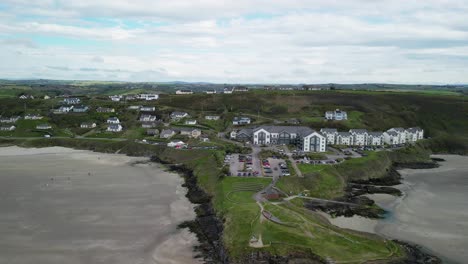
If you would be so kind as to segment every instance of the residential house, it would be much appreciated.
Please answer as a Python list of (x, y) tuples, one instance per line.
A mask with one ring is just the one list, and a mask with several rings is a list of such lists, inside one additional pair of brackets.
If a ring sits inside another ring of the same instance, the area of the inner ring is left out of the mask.
[(145, 114), (144, 114), (140, 116), (139, 121), (142, 122), (152, 122), (156, 121), (157, 117), (153, 115)]
[(251, 119), (248, 117), (234, 117), (233, 121), (233, 125), (247, 125), (251, 123)]
[(174, 111), (176, 112), (172, 112), (170, 116), (171, 118), (171, 119), (175, 120), (179, 120), (183, 118), (185, 118), (189, 116), (188, 113), (184, 112), (182, 112)]
[(140, 109), (140, 111), (145, 112), (153, 112), (157, 109), (153, 106), (142, 106)]
[(27, 120), (38, 120), (43, 119), (43, 116), (42, 116), (38, 114), (28, 114), (24, 116), (24, 119)]
[(233, 89), (229, 88), (224, 88), (223, 93), (226, 94), (232, 94), (233, 93)]
[(339, 145), (343, 145), (350, 146), (354, 144), (353, 141), (353, 135), (349, 132), (337, 132), (336, 139), (336, 144)]
[(125, 95), (125, 100), (128, 101), (136, 100), (140, 98), (139, 97), (135, 95), (127, 95), (126, 97)]
[(116, 117), (111, 117), (107, 119), (107, 123), (112, 124), (120, 124), (120, 120)]
[(1, 117), (0, 119), (0, 123), (15, 123), (22, 117), (18, 116), (13, 116), (11, 117)]
[(17, 128), (13, 125), (10, 125), (6, 126), (0, 126), (0, 131), (13, 131)]
[(78, 113), (84, 113), (88, 111), (89, 109), (89, 107), (87, 106), (79, 105), (81, 106), (76, 106), (73, 108), (73, 112)]
[(47, 100), (51, 98), (50, 96), (46, 95), (42, 98), (45, 100)]
[(176, 134), (176, 132), (174, 130), (170, 129), (165, 129), (163, 130), (162, 130), (160, 134), (160, 138), (162, 138), (166, 139), (170, 138)]
[(127, 108), (130, 110), (139, 110), (143, 107), (140, 105), (132, 105)]
[(146, 134), (151, 136), (155, 136), (159, 135), (159, 130), (157, 129), (148, 129), (146, 132)]
[(30, 95), (22, 94), (24, 95), (19, 96), (19, 99), (24, 99), (22, 100), (29, 99), (34, 99), (34, 96)]
[(188, 128), (180, 128), (180, 134), (182, 135), (189, 136), (191, 138), (197, 138), (201, 136), (201, 131), (200, 129)]
[(141, 94), (140, 93), (139, 98), (143, 100), (150, 101), (159, 99), (159, 95), (157, 94)]
[(81, 99), (79, 98), (64, 98), (63, 103), (67, 104), (68, 105), (72, 105), (79, 104), (81, 103)]
[(368, 132), (367, 140), (367, 144), (365, 145), (372, 146), (380, 146), (384, 144), (384, 137), (383, 132)]
[(210, 141), (209, 137), (205, 136), (201, 137), (200, 136), (200, 141), (205, 142), (209, 142)]
[(237, 86), (232, 90), (235, 92), (248, 92), (249, 90), (249, 88), (244, 86)]
[(185, 123), (187, 125), (196, 125), (197, 124), (197, 120), (186, 120)]
[(60, 114), (67, 113), (73, 110), (74, 106), (72, 105), (68, 106), (61, 106), (57, 109), (56, 109), (52, 111), (56, 114)]
[(193, 91), (191, 90), (177, 90), (176, 93), (178, 95), (182, 95), (193, 94)]
[(368, 131), (365, 129), (350, 129), (349, 131), (353, 137), (353, 145), (359, 146), (363, 146), (366, 145), (367, 141)]
[(314, 130), (308, 127), (300, 126), (261, 126), (254, 129), (253, 132), (253, 144), (260, 145), (276, 145), (280, 144), (295, 145), (303, 151), (306, 152), (326, 152), (326, 137)]
[(82, 124), (81, 122), (80, 128), (86, 128), (88, 129), (93, 128), (94, 128), (98, 125), (94, 122), (83, 122)]
[(112, 95), (108, 97), (110, 98), (110, 99), (115, 102), (120, 102), (123, 97), (122, 95)]
[(115, 109), (114, 108), (98, 107), (96, 110), (96, 112), (101, 113), (111, 113), (115, 112)]
[(40, 124), (36, 126), (36, 129), (45, 130), (50, 129), (52, 128), (50, 124)]
[(328, 120), (339, 120), (337, 121), (343, 120), (347, 120), (347, 112), (343, 111), (339, 110), (341, 109), (337, 109), (334, 111), (327, 111), (325, 114), (325, 118)]
[(208, 120), (219, 120), (220, 118), (220, 116), (216, 116), (210, 115), (209, 116), (205, 116), (205, 119)]
[(209, 89), (204, 92), (207, 94), (215, 94), (218, 92), (214, 89)]
[(151, 122), (142, 122), (141, 124), (142, 128), (154, 128), (160, 125), (162, 123), (159, 121), (155, 121)]
[(167, 147), (180, 148), (187, 146), (185, 145), (187, 144), (182, 141), (172, 141), (168, 143), (167, 142)]
[(326, 137), (327, 140), (327, 144), (334, 145), (336, 144), (337, 138), (337, 133), (338, 133), (337, 129), (333, 128), (323, 128), (319, 131)]
[(111, 124), (107, 127), (107, 131), (110, 132), (120, 132), (124, 129), (123, 128), (120, 124), (117, 123), (113, 123)]
[(419, 127), (414, 127), (406, 129), (406, 142), (415, 142), (419, 140), (423, 139), (424, 135), (424, 130)]

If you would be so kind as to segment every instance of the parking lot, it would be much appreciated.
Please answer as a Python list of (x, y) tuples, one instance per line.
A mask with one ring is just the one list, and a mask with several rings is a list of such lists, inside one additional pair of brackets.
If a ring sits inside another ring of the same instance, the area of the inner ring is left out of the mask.
[(225, 157), (225, 164), (229, 164), (230, 170), (230, 176), (243, 176), (247, 177), (260, 176), (261, 174), (259, 163), (254, 161), (253, 155), (237, 154), (233, 154)]
[(262, 166), (264, 176), (268, 177), (272, 177), (276, 179), (282, 176), (289, 176), (290, 174), (285, 161), (283, 159), (275, 158), (269, 158), (267, 159), (262, 161), (263, 168)]

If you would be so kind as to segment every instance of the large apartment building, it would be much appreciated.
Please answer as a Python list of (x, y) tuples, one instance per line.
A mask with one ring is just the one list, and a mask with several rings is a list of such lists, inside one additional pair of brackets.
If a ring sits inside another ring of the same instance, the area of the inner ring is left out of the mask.
[(349, 132), (338, 132), (337, 129), (329, 128), (323, 128), (319, 131), (327, 138), (327, 144), (334, 145), (363, 146), (380, 146), (385, 144), (390, 145), (399, 145), (407, 143), (413, 143), (418, 140), (423, 139), (424, 133), (423, 129), (416, 127), (404, 129), (406, 128), (397, 127), (399, 128), (391, 128), (384, 132), (371, 132), (364, 129), (350, 129)]

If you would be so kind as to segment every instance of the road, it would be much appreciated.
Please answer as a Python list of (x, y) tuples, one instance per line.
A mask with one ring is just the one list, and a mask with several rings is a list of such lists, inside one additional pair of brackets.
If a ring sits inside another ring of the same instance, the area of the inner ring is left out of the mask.
[(292, 154), (289, 150), (287, 146), (283, 146), (285, 150), (285, 152), (288, 157), (288, 158), (291, 163), (291, 164), (295, 171), (297, 176), (299, 177), (303, 177), (303, 175), (302, 173), (297, 166), (297, 165), (293, 158), (292, 159)]

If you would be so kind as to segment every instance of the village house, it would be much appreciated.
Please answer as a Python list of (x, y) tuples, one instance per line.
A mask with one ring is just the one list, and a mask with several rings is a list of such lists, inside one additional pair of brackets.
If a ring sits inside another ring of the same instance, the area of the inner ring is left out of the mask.
[(196, 125), (197, 124), (197, 120), (186, 120), (185, 123), (187, 125)]
[(406, 129), (406, 142), (415, 142), (419, 140), (423, 139), (424, 135), (424, 130), (419, 127), (414, 127)]
[(157, 129), (148, 129), (146, 132), (146, 134), (151, 136), (155, 136), (159, 135), (159, 130)]
[(209, 89), (204, 92), (207, 94), (215, 94), (218, 92), (214, 89)]
[(167, 147), (180, 148), (184, 147), (187, 145), (182, 141), (170, 141), (172, 142), (167, 143)]
[(24, 116), (24, 119), (27, 120), (38, 120), (43, 119), (43, 116), (42, 116), (38, 114), (28, 114)]
[(334, 145), (336, 144), (337, 137), (337, 133), (338, 133), (337, 129), (333, 128), (323, 128), (319, 131), (326, 137), (327, 140), (327, 144)]
[(223, 93), (226, 94), (232, 94), (233, 93), (233, 89), (229, 88), (224, 88)]
[(235, 92), (248, 92), (249, 90), (249, 88), (244, 86), (237, 86), (232, 90)]
[(61, 106), (57, 109), (55, 109), (54, 108), (53, 113), (57, 114), (61, 114), (68, 113), (75, 107), (72, 105), (68, 106)]
[(114, 108), (98, 107), (96, 110), (96, 112), (101, 113), (111, 113), (115, 112), (115, 109)]
[(179, 120), (183, 118), (185, 118), (189, 116), (188, 113), (184, 112), (180, 112), (176, 111), (171, 113), (170, 118), (174, 120)]
[(36, 126), (36, 129), (45, 130), (53, 128), (50, 126), (52, 125), (46, 124), (40, 124)]
[(201, 136), (201, 131), (200, 129), (186, 128), (180, 128), (180, 134), (185, 136), (189, 136), (191, 138), (199, 138), (197, 137)]
[(75, 106), (72, 111), (76, 113), (84, 113), (88, 111), (89, 109), (89, 107), (87, 106), (81, 105), (79, 106)]
[(334, 111), (327, 111), (325, 114), (325, 119), (330, 120), (336, 120), (338, 121), (343, 120), (347, 120), (347, 112), (343, 111), (339, 110), (341, 109), (337, 109)]
[(10, 117), (0, 117), (0, 123), (15, 123), (22, 117), (18, 116), (14, 116)]
[(94, 128), (98, 125), (94, 122), (83, 122), (82, 124), (81, 122), (80, 128), (85, 128), (87, 129)]
[(216, 116), (208, 115), (210, 116), (205, 116), (206, 121), (207, 120), (211, 120), (215, 121), (220, 119), (220, 116)]
[(45, 100), (47, 100), (51, 98), (50, 96), (46, 95), (42, 98)]
[(151, 122), (156, 121), (157, 117), (153, 115), (145, 114), (144, 114), (140, 116), (139, 121), (142, 122)]
[(366, 129), (350, 129), (349, 131), (353, 137), (353, 145), (360, 146), (364, 146), (365, 144), (366, 146), (368, 133)]
[(127, 108), (129, 110), (140, 110), (142, 106), (140, 105), (132, 105)]
[(34, 99), (34, 96), (30, 95), (22, 94), (24, 95), (19, 96), (19, 99), (25, 100), (28, 99)]
[(233, 121), (233, 125), (247, 125), (251, 123), (251, 119), (248, 117), (234, 117)]
[(308, 127), (300, 126), (261, 126), (253, 130), (253, 144), (258, 145), (279, 145), (283, 144), (290, 145), (295, 145), (303, 151), (306, 152), (326, 152), (326, 139), (323, 135)]
[(366, 145), (371, 146), (380, 146), (384, 144), (384, 137), (383, 132), (368, 132), (367, 141)]
[(110, 101), (119, 102), (120, 102), (123, 97), (122, 95), (112, 95), (108, 97), (112, 100)]
[(79, 104), (81, 103), (81, 99), (77, 98), (64, 98), (63, 103), (67, 104), (68, 105), (72, 105)]
[(170, 129), (165, 129), (163, 130), (162, 130), (160, 134), (160, 138), (162, 138), (166, 139), (170, 138), (176, 134), (176, 132), (174, 130)]
[(145, 112), (153, 112), (157, 109), (153, 106), (142, 106), (140, 109), (140, 111)]
[(336, 136), (336, 144), (339, 145), (345, 145), (350, 146), (354, 144), (353, 141), (353, 135), (349, 132), (338, 132)]
[(142, 128), (154, 128), (160, 125), (162, 123), (159, 121), (156, 121), (152, 122), (142, 122), (141, 125)]
[(209, 142), (210, 141), (209, 137), (205, 136), (201, 137), (200, 136), (200, 141), (203, 142)]
[(107, 123), (112, 124), (120, 124), (120, 120), (116, 117), (111, 117), (107, 119)]
[(107, 131), (110, 132), (120, 132), (124, 129), (123, 128), (120, 124), (117, 124), (113, 123), (115, 124), (111, 124), (107, 127)]
[(159, 95), (157, 94), (139, 94), (139, 99), (149, 101), (155, 100), (159, 99)]
[(193, 94), (193, 91), (191, 90), (177, 90), (176, 93), (178, 95), (184, 95)]
[(0, 126), (0, 131), (13, 131), (17, 128), (13, 125), (10, 125), (6, 126)]

